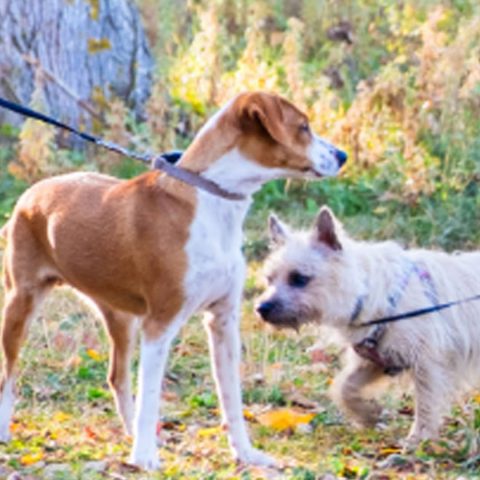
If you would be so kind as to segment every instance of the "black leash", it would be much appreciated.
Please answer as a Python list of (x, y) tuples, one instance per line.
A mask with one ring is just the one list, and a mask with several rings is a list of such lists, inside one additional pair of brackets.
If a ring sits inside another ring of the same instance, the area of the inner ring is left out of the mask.
[(169, 152), (156, 156), (149, 153), (138, 153), (90, 134), (78, 130), (68, 125), (34, 110), (4, 99), (0, 97), (0, 106), (7, 109), (24, 116), (29, 117), (68, 131), (87, 141), (125, 156), (133, 158), (151, 166), (152, 168), (160, 170), (170, 176), (190, 185), (197, 187), (217, 196), (231, 200), (244, 200), (246, 197), (244, 195), (227, 191), (214, 182), (196, 173), (174, 165), (179, 158), (181, 157), (182, 153), (177, 151)]
[(474, 296), (459, 300), (436, 305), (429, 307), (419, 309), (410, 311), (395, 315), (388, 316), (366, 322), (355, 325), (360, 327), (384, 324), (398, 321), (412, 318), (443, 310), (450, 307), (461, 304), (466, 303), (473, 301), (480, 300), (480, 294)]

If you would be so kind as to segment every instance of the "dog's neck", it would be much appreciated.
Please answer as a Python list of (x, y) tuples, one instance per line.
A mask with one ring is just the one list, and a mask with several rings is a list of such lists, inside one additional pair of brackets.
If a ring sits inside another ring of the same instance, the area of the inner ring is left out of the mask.
[(204, 171), (202, 175), (220, 185), (228, 191), (250, 196), (261, 188), (263, 184), (271, 180), (288, 176), (288, 171), (285, 169), (269, 168), (259, 165), (258, 163), (247, 158), (237, 149), (232, 149), (212, 164)]
[(293, 174), (288, 169), (270, 168), (261, 165), (257, 162), (246, 157), (234, 144), (233, 138), (227, 142), (228, 136), (222, 140), (228, 144), (233, 144), (233, 146), (218, 143), (210, 144), (210, 131), (202, 134), (183, 155), (179, 165), (184, 168), (198, 173), (215, 183), (228, 192), (239, 194), (249, 197), (261, 188), (263, 184), (273, 179), (289, 177)]
[(357, 250), (354, 255), (359, 258), (357, 267), (364, 277), (352, 307), (349, 319), (349, 326), (355, 327), (376, 317), (392, 314), (397, 308), (410, 284), (412, 274), (415, 272), (415, 265), (408, 257), (403, 249), (399, 246), (390, 242), (382, 244), (363, 244), (354, 246)]

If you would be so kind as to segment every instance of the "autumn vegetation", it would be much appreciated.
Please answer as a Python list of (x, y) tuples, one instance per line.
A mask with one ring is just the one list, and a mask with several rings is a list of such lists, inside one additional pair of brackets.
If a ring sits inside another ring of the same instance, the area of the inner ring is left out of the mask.
[[(422, 445), (414, 454), (404, 454), (398, 446), (411, 421), (412, 401), (405, 388), (387, 395), (386, 401), (389, 422), (383, 430), (355, 431), (327, 398), (328, 385), (340, 362), (339, 351), (327, 341), (309, 351), (319, 333), (308, 329), (300, 335), (270, 331), (253, 315), (253, 304), (262, 287), (259, 268), (267, 250), (265, 219), (272, 209), (295, 225), (308, 225), (321, 204), (327, 203), (358, 238), (395, 239), (406, 245), (458, 250), (479, 248), (480, 236), (480, 5), (474, 0), (347, 1), (343, 0), (243, 0), (195, 1), (137, 0), (156, 62), (155, 80), (144, 118), (137, 118), (119, 98), (110, 101), (93, 91), (91, 101), (104, 117), (92, 126), (96, 134), (134, 149), (158, 152), (187, 146), (205, 119), (236, 93), (254, 88), (282, 93), (310, 115), (313, 130), (344, 148), (351, 158), (342, 177), (318, 182), (271, 182), (258, 193), (247, 223), (245, 251), (249, 260), (242, 325), (244, 401), (253, 436), (258, 446), (281, 458), (286, 467), (279, 473), (246, 468), (232, 463), (219, 419), (205, 338), (194, 318), (175, 343), (166, 381), (165, 416), (158, 428), (167, 443), (161, 450), (165, 470), (155, 478), (235, 478), (244, 479), (269, 478), (316, 479), (330, 471), (331, 478), (480, 478), (480, 395), (458, 404), (448, 417), (441, 441)], [(106, 339), (99, 321), (69, 291), (54, 294), (33, 327), (23, 356), (18, 388), (20, 396), (13, 426), (14, 442), (0, 447), (0, 479), (16, 471), (28, 478), (147, 478), (124, 463), (131, 441), (123, 436), (106, 383)], [(144, 169), (133, 161), (89, 147), (75, 151), (59, 147), (56, 130), (29, 119), (19, 129), (0, 124), (0, 224), (6, 220), (19, 194), (32, 182), (54, 174), (82, 169), (95, 170), (130, 178)], [(42, 79), (38, 77), (31, 107), (41, 110), (43, 102)]]

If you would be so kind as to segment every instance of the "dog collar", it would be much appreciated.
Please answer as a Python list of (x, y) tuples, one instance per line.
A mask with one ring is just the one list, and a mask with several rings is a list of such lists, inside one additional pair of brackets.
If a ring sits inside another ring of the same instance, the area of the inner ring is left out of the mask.
[(228, 191), (223, 188), (215, 182), (187, 169), (181, 168), (169, 162), (164, 156), (161, 155), (154, 158), (152, 162), (152, 168), (163, 171), (168, 175), (187, 184), (197, 187), (209, 193), (223, 198), (229, 200), (238, 201), (247, 199), (245, 195)]

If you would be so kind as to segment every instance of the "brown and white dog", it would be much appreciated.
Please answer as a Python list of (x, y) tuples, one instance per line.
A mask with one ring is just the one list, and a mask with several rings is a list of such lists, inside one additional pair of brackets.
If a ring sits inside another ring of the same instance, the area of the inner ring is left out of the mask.
[[(20, 347), (28, 327), (46, 294), (56, 285), (70, 285), (92, 300), (103, 315), (111, 342), (109, 381), (114, 393), (115, 402), (127, 432), (134, 432), (131, 462), (147, 469), (159, 468), (156, 447), (156, 431), (162, 380), (170, 344), (186, 320), (197, 311), (207, 311), (205, 325), (208, 335), (213, 371), (230, 445), (235, 457), (246, 463), (268, 465), (274, 463), (271, 458), (252, 447), (243, 418), (239, 369), (240, 356), (239, 313), (246, 264), (241, 251), (243, 222), (251, 201), (251, 195), (269, 180), (282, 177), (313, 178), (336, 175), (347, 156), (311, 132), (307, 117), (288, 101), (271, 94), (255, 92), (238, 95), (206, 123), (180, 161), (180, 166), (213, 181), (225, 190), (245, 195), (245, 200), (229, 200), (182, 183), (154, 170), (126, 182), (97, 173), (75, 173), (43, 180), (26, 191), (19, 200), (3, 233), (7, 240), (4, 258), (5, 303), (3, 312), (2, 341), (4, 361), (0, 403), (0, 440), (7, 441), (10, 436), (9, 428), (14, 404), (14, 372)], [(129, 363), (137, 322), (142, 332), (138, 391), (134, 413), (129, 374)]]

